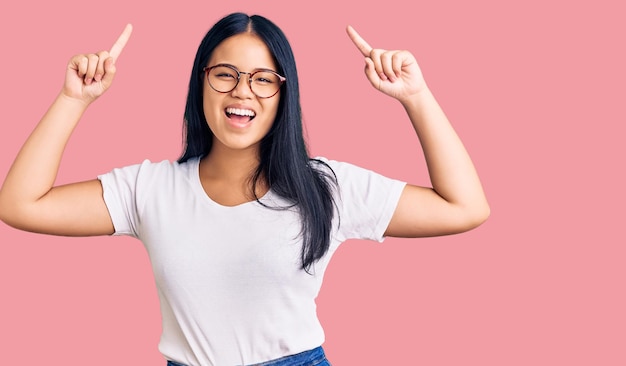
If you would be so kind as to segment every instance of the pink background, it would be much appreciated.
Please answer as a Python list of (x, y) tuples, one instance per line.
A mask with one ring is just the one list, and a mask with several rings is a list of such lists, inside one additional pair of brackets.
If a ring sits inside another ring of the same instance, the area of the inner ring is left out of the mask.
[[(528, 1), (510, 6), (501, 1), (391, 1), (368, 5), (364, 2), (237, 1), (192, 2), (188, 1), (135, 3), (128, 1), (84, 2), (64, 1), (6, 3), (0, 13), (1, 70), (0, 97), (0, 179), (4, 177), (16, 152), (62, 86), (65, 65), (73, 54), (108, 49), (128, 21), (136, 29), (118, 64), (118, 76), (111, 90), (89, 110), (68, 147), (58, 183), (89, 179), (115, 167), (140, 162), (143, 158), (176, 160), (181, 150), (181, 120), (191, 64), (199, 41), (214, 22), (232, 10), (264, 14), (283, 28), (294, 48), (301, 81), (304, 115), (313, 154), (356, 163), (384, 174), (420, 184), (428, 183), (418, 142), (399, 104), (373, 90), (364, 78), (362, 59), (345, 34), (345, 24), (352, 24), (374, 47), (409, 49), (415, 54), (431, 87), (469, 149), (482, 178), (493, 212), (486, 224), (467, 234), (429, 239), (389, 239), (384, 243), (346, 242), (332, 262), (317, 304), (327, 335), (326, 350), (333, 365), (626, 365), (626, 241), (623, 234), (625, 197), (624, 159), (625, 13), (620, 1)], [(148, 259), (140, 242), (127, 238), (59, 238), (20, 232), (0, 223), (0, 352), (3, 364), (63, 365), (165, 365), (156, 348), (161, 328), (158, 303)]]

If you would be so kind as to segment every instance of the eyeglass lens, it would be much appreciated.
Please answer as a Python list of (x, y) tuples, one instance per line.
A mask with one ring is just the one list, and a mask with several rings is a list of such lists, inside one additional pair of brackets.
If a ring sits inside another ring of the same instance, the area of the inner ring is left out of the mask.
[[(248, 75), (250, 79), (250, 86), (253, 93), (259, 97), (263, 98), (270, 97), (276, 94), (281, 85), (280, 77), (276, 73), (261, 70)], [(236, 70), (227, 66), (217, 66), (210, 69), (208, 75), (209, 82), (212, 88), (219, 92), (225, 93), (234, 90), (240, 79)], [(244, 76), (242, 72), (242, 79)]]

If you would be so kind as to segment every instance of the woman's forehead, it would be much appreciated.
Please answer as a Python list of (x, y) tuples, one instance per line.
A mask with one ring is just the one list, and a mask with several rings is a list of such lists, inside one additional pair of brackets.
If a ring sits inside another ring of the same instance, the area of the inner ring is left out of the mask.
[(209, 65), (214, 65), (220, 63), (230, 64), (236, 67), (242, 71), (245, 71), (262, 68), (275, 69), (276, 66), (272, 55), (268, 47), (259, 36), (251, 33), (242, 33), (230, 37), (221, 42), (214, 50), (209, 61)]

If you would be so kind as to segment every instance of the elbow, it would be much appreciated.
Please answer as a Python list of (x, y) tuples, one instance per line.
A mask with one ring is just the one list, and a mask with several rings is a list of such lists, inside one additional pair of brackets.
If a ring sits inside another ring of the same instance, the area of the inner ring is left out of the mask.
[(473, 206), (471, 210), (467, 210), (467, 213), (465, 221), (466, 223), (466, 230), (463, 231), (468, 231), (476, 228), (483, 224), (490, 217), (491, 211), (489, 204), (486, 201), (481, 204), (476, 204), (478, 205)]
[(26, 230), (23, 223), (28, 216), (26, 206), (17, 202), (9, 196), (4, 192), (0, 191), (0, 221), (4, 222), (7, 225), (20, 230)]
[(17, 228), (18, 226), (13, 217), (14, 216), (10, 214), (6, 208), (6, 207), (0, 205), (0, 222), (2, 222), (5, 224), (14, 228)]
[(8, 221), (9, 213), (10, 209), (7, 207), (8, 205), (7, 201), (4, 196), (1, 189), (0, 191), (0, 221), (4, 222), (8, 224), (7, 219)]
[(1, 198), (0, 194), (0, 221), (1, 221), (10, 226), (16, 228), (19, 226), (17, 222), (15, 222), (16, 211), (11, 205)]

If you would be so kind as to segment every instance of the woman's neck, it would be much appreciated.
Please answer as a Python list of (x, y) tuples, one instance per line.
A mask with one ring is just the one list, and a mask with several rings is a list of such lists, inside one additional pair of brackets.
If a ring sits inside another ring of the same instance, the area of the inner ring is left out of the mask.
[(201, 168), (205, 177), (213, 179), (217, 179), (231, 181), (235, 181), (248, 180), (257, 168), (259, 163), (258, 151), (254, 150), (228, 150), (217, 148), (213, 148), (209, 154), (202, 159), (201, 164)]
[(200, 165), (200, 179), (206, 193), (215, 201), (224, 205), (230, 206), (250, 201), (262, 196), (269, 190), (265, 183), (264, 179), (260, 179), (254, 188), (257, 192), (253, 193), (252, 178), (259, 164), (258, 149), (240, 150), (229, 150), (217, 148), (213, 148), (210, 153), (201, 160)]

